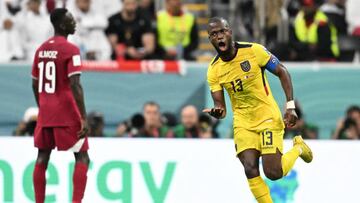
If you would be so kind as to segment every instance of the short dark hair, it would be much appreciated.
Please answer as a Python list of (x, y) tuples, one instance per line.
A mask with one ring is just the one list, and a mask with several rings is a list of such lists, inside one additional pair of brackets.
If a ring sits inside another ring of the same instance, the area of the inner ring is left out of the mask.
[(146, 102), (143, 106), (143, 110), (146, 106), (157, 106), (157, 107), (160, 111), (160, 105), (154, 101), (150, 101)]
[(359, 112), (360, 114), (360, 107), (356, 105), (351, 105), (351, 107), (350, 105), (346, 111), (346, 113), (348, 116), (353, 112)]
[(50, 15), (50, 20), (52, 24), (54, 27), (58, 27), (59, 25), (62, 21), (68, 11), (66, 8), (57, 8), (53, 10)]
[(228, 22), (225, 18), (221, 17), (213, 17), (209, 19), (208, 24), (215, 23), (222, 23), (224, 24), (226, 28), (230, 28), (230, 26)]

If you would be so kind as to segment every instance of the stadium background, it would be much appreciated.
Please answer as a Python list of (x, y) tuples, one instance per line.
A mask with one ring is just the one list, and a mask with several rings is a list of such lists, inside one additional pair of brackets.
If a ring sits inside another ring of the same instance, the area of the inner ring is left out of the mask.
[[(120, 73), (84, 72), (82, 79), (85, 92), (87, 108), (91, 110), (96, 110), (104, 113), (107, 134), (112, 134), (119, 122), (128, 118), (136, 112), (140, 112), (144, 102), (151, 100), (158, 101), (163, 112), (171, 111), (179, 114), (181, 107), (187, 104), (194, 104), (200, 109), (206, 106), (211, 106), (212, 102), (207, 85), (206, 79), (207, 63), (200, 63), (190, 62), (186, 64), (187, 69), (185, 75), (173, 74), (152, 74)], [(357, 64), (335, 63), (285, 63), (292, 75), (296, 97), (300, 100), (307, 120), (317, 124), (320, 129), (320, 138), (329, 139), (332, 131), (335, 127), (338, 118), (342, 117), (346, 108), (360, 100), (360, 91), (354, 91), (354, 87), (360, 87), (360, 80), (358, 79), (359, 69)], [(11, 134), (27, 108), (35, 105), (30, 86), (31, 80), (29, 76), (29, 65), (0, 64), (1, 81), (0, 92), (4, 96), (0, 103), (3, 109), (0, 113), (1, 134)], [(272, 75), (268, 74), (273, 94), (279, 104), (280, 108), (284, 106), (285, 99), (279, 81)], [(221, 124), (219, 128), (222, 137), (228, 137), (230, 132), (232, 119), (231, 114)]]
[[(93, 138), (90, 151), (93, 167), (89, 175), (89, 184), (85, 202), (110, 202), (139, 203), (156, 202), (183, 203), (254, 202), (248, 190), (241, 166), (234, 157), (232, 140), (227, 138), (231, 137), (231, 114), (217, 127), (221, 139), (171, 139)], [(284, 63), (291, 73), (296, 97), (301, 104), (306, 121), (316, 124), (319, 129), (319, 140), (311, 140), (310, 144), (314, 149), (315, 160), (313, 164), (308, 165), (298, 162), (293, 173), (281, 182), (269, 182), (272, 193), (276, 195), (275, 202), (355, 202), (355, 182), (360, 179), (358, 173), (360, 166), (355, 160), (360, 152), (360, 144), (358, 140), (345, 141), (329, 140), (340, 118), (344, 117), (346, 109), (351, 105), (359, 105), (360, 95), (358, 88), (360, 84), (359, 44), (349, 44), (347, 39), (339, 38), (340, 50), (353, 52), (351, 60), (336, 62), (302, 61)], [(87, 110), (102, 112), (105, 119), (105, 134), (112, 138), (119, 123), (129, 118), (136, 112), (141, 112), (144, 103), (151, 100), (158, 102), (162, 112), (172, 112), (179, 117), (182, 106), (193, 103), (199, 110), (212, 104), (206, 80), (206, 69), (213, 52), (203, 29), (207, 18), (215, 14), (225, 16), (235, 25), (241, 23), (234, 13), (235, 4), (241, 2), (245, 5), (251, 1), (184, 1), (184, 6), (198, 17), (200, 42), (196, 61), (179, 61), (175, 73), (162, 68), (159, 62), (147, 69), (138, 64), (125, 70), (119, 64), (116, 70), (108, 70), (113, 62), (98, 62), (96, 70), (88, 67), (81, 77), (85, 93)], [(31, 191), (31, 180), (28, 174), (36, 154), (31, 137), (13, 137), (12, 135), (27, 108), (35, 105), (31, 89), (30, 62), (18, 60), (0, 62), (0, 172), (0, 202), (28, 202), (32, 200)], [(70, 189), (66, 181), (69, 176), (72, 157), (63, 153), (53, 153), (53, 177), (53, 184), (47, 192), (55, 202), (67, 202)], [(268, 74), (272, 91), (280, 107), (284, 106), (284, 96), (278, 80), (272, 74)], [(156, 8), (162, 8), (163, 1), (155, 1)], [(267, 42), (261, 33), (258, 42)], [(286, 140), (285, 149), (289, 149), (291, 142)], [(239, 39), (248, 40), (249, 36)], [(285, 4), (293, 1), (281, 1)], [(279, 40), (284, 40), (283, 36), (279, 36)]]

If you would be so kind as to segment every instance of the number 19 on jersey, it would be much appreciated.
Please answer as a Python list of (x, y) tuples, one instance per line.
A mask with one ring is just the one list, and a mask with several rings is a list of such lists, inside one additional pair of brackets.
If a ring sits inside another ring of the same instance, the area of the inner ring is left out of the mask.
[[(56, 79), (56, 67), (54, 61), (49, 61), (45, 63), (43, 62), (38, 63), (39, 75), (38, 91), (40, 94), (43, 90), (43, 86), (46, 93), (51, 93), (49, 94), (55, 93)], [(46, 79), (45, 83), (44, 80), (44, 79)]]

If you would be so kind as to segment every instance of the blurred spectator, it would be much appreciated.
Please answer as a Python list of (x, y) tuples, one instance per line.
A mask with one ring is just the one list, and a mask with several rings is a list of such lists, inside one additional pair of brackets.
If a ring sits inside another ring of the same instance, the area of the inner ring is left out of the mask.
[(302, 0), (289, 0), (287, 3), (287, 12), (289, 16), (290, 20), (293, 20), (296, 16), (300, 10), (302, 6), (301, 3)]
[(16, 23), (18, 23), (18, 27), (21, 38), (21, 42), (25, 55), (25, 60), (32, 61), (37, 47), (41, 46), (41, 43), (49, 38), (53, 35), (52, 26), (49, 20), (49, 15), (40, 11), (41, 0), (27, 0), (27, 5), (26, 3), (27, 8), (21, 11), (16, 17)]
[(162, 114), (162, 120), (163, 124), (171, 128), (173, 128), (177, 126), (178, 124), (177, 118), (175, 114), (171, 112), (165, 112), (163, 113)]
[(217, 126), (220, 120), (214, 119), (207, 114), (201, 114), (199, 117), (199, 123), (200, 129), (198, 138), (217, 138), (219, 137), (217, 132), (216, 129)]
[(70, 36), (69, 40), (79, 46), (81, 52), (82, 58), (89, 60), (109, 60), (111, 53), (111, 48), (109, 43), (105, 35), (104, 31), (107, 26), (107, 20), (104, 15), (96, 11), (92, 5), (92, 0), (75, 0), (75, 5), (74, 9), (70, 11), (73, 15), (77, 23), (77, 29), (74, 35)]
[(360, 1), (358, 0), (347, 0), (346, 5), (347, 16), (347, 20), (349, 24), (349, 33), (353, 34), (352, 35), (360, 37), (360, 14), (359, 10), (360, 6)]
[(107, 35), (113, 50), (112, 58), (114, 59), (119, 58), (134, 59), (138, 60), (152, 57), (155, 47), (155, 37), (152, 31), (151, 22), (148, 18), (147, 20), (140, 12), (139, 13), (137, 0), (122, 0), (123, 4), (123, 8), (121, 12), (115, 14), (109, 18), (109, 24), (106, 30)]
[(146, 103), (145, 103), (143, 107), (143, 114), (145, 121), (145, 132), (144, 137), (173, 137), (173, 134), (169, 127), (163, 124), (161, 120), (160, 106), (156, 103), (151, 101)]
[(142, 13), (144, 13), (145, 17), (146, 15), (149, 20), (150, 18), (152, 22), (154, 22), (156, 21), (156, 17), (155, 6), (154, 0), (140, 0), (139, 2), (139, 6)]
[[(227, 13), (224, 14), (229, 15), (230, 24), (235, 24), (237, 25), (233, 27), (233, 33), (235, 34), (235, 38), (239, 38), (243, 41), (254, 41), (254, 35), (258, 35), (256, 36), (257, 38), (261, 31), (254, 31), (254, 29), (260, 28), (255, 26), (256, 20), (256, 7), (255, 3), (265, 3), (268, 1), (256, 0), (239, 0), (235, 1), (223, 0), (222, 3), (227, 4), (232, 6), (232, 8), (230, 8), (230, 15)], [(220, 15), (225, 15), (221, 13), (220, 13)], [(262, 30), (261, 30), (262, 33), (264, 31)], [(253, 33), (256, 32), (258, 33)]]
[(138, 113), (136, 113), (128, 120), (124, 121), (118, 125), (117, 129), (116, 130), (116, 136), (121, 137), (143, 137), (143, 136), (145, 133), (145, 120), (142, 114)]
[[(255, 0), (255, 10), (256, 14), (255, 25), (254, 34), (255, 40), (256, 38), (259, 42), (260, 37), (263, 33), (265, 30), (265, 35), (267, 47), (270, 50), (272, 46), (276, 46), (274, 45), (269, 45), (274, 43), (271, 42), (276, 42), (277, 40), (278, 30), (278, 26), (281, 21), (281, 9), (283, 4), (283, 0), (269, 0), (265, 1), (259, 0)], [(261, 25), (261, 19), (260, 21), (262, 15), (264, 15), (265, 20), (264, 25)], [(262, 5), (260, 4), (264, 4), (264, 10), (262, 9)], [(265, 27), (260, 27), (263, 26)]]
[(351, 106), (347, 109), (346, 113), (346, 117), (344, 119), (340, 119), (337, 123), (337, 125), (335, 131), (333, 132), (332, 139), (360, 139), (360, 107), (358, 106)]
[(119, 9), (121, 9), (123, 5), (122, 4), (122, 0), (103, 0), (105, 1), (94, 0), (94, 5), (96, 1), (96, 5), (95, 7), (104, 14), (107, 19), (119, 11)]
[(346, 13), (345, 6), (346, 0), (327, 0), (327, 2), (323, 4), (320, 8), (320, 10), (326, 14), (329, 20), (336, 28), (339, 35), (347, 35), (348, 31), (348, 25), (346, 21)]
[(303, 112), (301, 106), (300, 106), (298, 101), (296, 101), (295, 104), (296, 109), (295, 110), (298, 117), (298, 119), (294, 127), (286, 127), (285, 132), (285, 137), (288, 138), (293, 138), (294, 136), (301, 135), (305, 139), (318, 139), (318, 136), (319, 132), (318, 127), (305, 121)]
[[(24, 6), (22, 5), (24, 1), (22, 0), (2, 0), (1, 2), (0, 0), (1, 4), (5, 5), (5, 7), (4, 7), (10, 14), (11, 15), (16, 15)], [(1, 7), (0, 9), (1, 11)]]
[(337, 41), (337, 32), (335, 26), (329, 21), (327, 17), (323, 12), (318, 9), (318, 3), (316, 3), (316, 0), (302, 0), (302, 8), (297, 15), (294, 22), (294, 29), (292, 34), (290, 34), (290, 40), (291, 44), (295, 51), (292, 57), (295, 60), (313, 60), (330, 61), (334, 61), (339, 55), (339, 49)]
[(193, 52), (197, 49), (199, 42), (198, 30), (195, 17), (193, 14), (186, 12), (182, 9), (182, 0), (165, 0), (165, 6), (166, 10), (162, 10), (157, 13), (157, 34), (158, 44), (160, 51), (165, 59), (169, 59), (172, 60), (177, 59), (194, 60), (195, 58)]
[(346, 118), (339, 129), (338, 133), (333, 135), (333, 139), (348, 139), (352, 140), (355, 139), (359, 139), (360, 132), (359, 131), (357, 127), (356, 121), (350, 118)]
[(13, 6), (12, 2), (8, 0), (2, 0), (0, 3), (0, 62), (8, 62), (12, 60), (21, 59), (25, 56), (22, 50), (21, 44), (20, 37), (17, 26), (15, 22), (15, 14), (19, 11), (18, 7)]
[[(122, 0), (104, 0), (106, 1), (98, 0), (92, 0), (91, 3), (90, 10), (95, 12), (96, 14), (101, 15), (105, 18), (107, 19), (119, 11), (122, 7)], [(66, 0), (66, 7), (67, 9), (72, 11), (75, 9), (76, 5), (76, 0)], [(56, 0), (58, 1), (62, 4), (56, 3), (57, 8), (58, 7), (62, 7), (63, 5), (63, 3), (61, 3), (62, 0)]]
[(181, 111), (181, 124), (177, 125), (174, 129), (174, 137), (181, 138), (195, 138), (199, 137), (200, 132), (200, 128), (198, 112), (195, 106), (191, 105), (186, 105), (188, 106), (183, 107)]
[(20, 121), (17, 127), (13, 133), (13, 135), (18, 136), (23, 136), (28, 135), (33, 136), (37, 121), (38, 115), (39, 110), (38, 107), (29, 107), (25, 112), (22, 121)]
[(89, 113), (87, 118), (88, 120), (90, 132), (88, 136), (91, 137), (104, 137), (104, 132), (103, 132), (105, 124), (104, 123), (104, 118), (103, 114), (99, 112), (94, 111)]

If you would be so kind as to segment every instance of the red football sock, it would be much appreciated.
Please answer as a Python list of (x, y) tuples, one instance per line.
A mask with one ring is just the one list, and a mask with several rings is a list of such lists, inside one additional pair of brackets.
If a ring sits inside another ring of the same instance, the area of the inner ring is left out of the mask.
[(87, 180), (87, 172), (88, 168), (87, 164), (79, 162), (78, 161), (75, 165), (75, 167), (73, 175), (73, 200), (72, 198), (73, 203), (80, 203), (82, 199), (83, 198)]
[(46, 165), (37, 163), (34, 168), (33, 175), (33, 181), (35, 197), (36, 203), (44, 203), (45, 197), (46, 179)]

